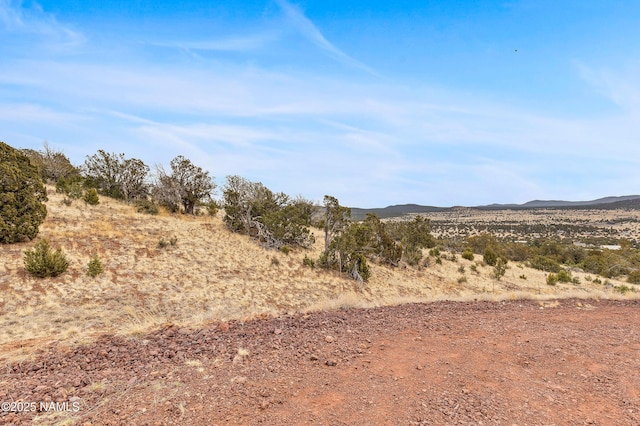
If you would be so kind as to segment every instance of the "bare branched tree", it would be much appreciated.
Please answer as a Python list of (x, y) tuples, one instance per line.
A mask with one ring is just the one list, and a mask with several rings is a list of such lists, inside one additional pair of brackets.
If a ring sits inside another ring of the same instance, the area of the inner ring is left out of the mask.
[(194, 214), (196, 205), (202, 202), (209, 201), (216, 186), (208, 171), (204, 171), (201, 167), (196, 166), (189, 160), (182, 156), (177, 156), (170, 162), (171, 174), (167, 173), (161, 166), (156, 166), (156, 183), (152, 191), (154, 199), (158, 202), (168, 207), (173, 211), (177, 210), (181, 204), (186, 214)]
[(92, 156), (87, 156), (84, 166), (84, 174), (90, 184), (96, 187), (100, 193), (114, 198), (123, 199), (128, 202), (132, 201), (139, 198), (145, 198), (148, 192), (147, 176), (150, 168), (140, 160), (136, 159), (125, 159), (124, 153), (118, 154), (112, 153), (108, 153), (103, 150), (100, 150)]
[(23, 149), (22, 152), (29, 157), (31, 163), (38, 167), (43, 180), (56, 182), (61, 179), (79, 176), (80, 172), (70, 161), (66, 155), (61, 151), (53, 148), (45, 141), (43, 147), (44, 151), (37, 151), (29, 149)]
[(228, 176), (223, 195), (225, 215), (224, 220), (228, 227), (235, 232), (241, 232), (259, 240), (262, 245), (271, 248), (278, 248), (286, 244), (308, 247), (315, 241), (309, 229), (314, 207), (311, 202), (300, 197), (292, 200), (284, 193), (274, 193), (259, 182), (251, 182), (239, 176)]

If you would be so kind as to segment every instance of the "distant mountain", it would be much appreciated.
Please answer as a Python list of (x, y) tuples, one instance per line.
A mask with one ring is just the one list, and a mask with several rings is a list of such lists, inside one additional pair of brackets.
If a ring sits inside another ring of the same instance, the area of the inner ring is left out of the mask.
[[(481, 210), (505, 210), (551, 208), (584, 209), (592, 208), (595, 209), (616, 209), (621, 208), (636, 209), (640, 209), (640, 195), (630, 195), (628, 196), (611, 196), (589, 201), (538, 200), (534, 200), (521, 204), (494, 204), (470, 207)], [(398, 217), (408, 214), (414, 214), (446, 211), (454, 209), (458, 207), (444, 207), (426, 206), (414, 204), (403, 204), (390, 206), (383, 208), (373, 208), (369, 209), (359, 208), (352, 208), (352, 217), (357, 220), (363, 219), (367, 213), (373, 213), (382, 218)]]
[(492, 210), (515, 209), (548, 208), (567, 208), (572, 207), (595, 206), (640, 199), (640, 195), (631, 195), (629, 196), (611, 196), (589, 201), (574, 201), (552, 200), (535, 200), (522, 204), (494, 204), (483, 206), (478, 206), (474, 208)]
[(605, 209), (609, 210), (618, 209), (631, 209), (640, 210), (640, 198), (633, 198), (629, 199), (601, 204), (590, 205), (584, 206), (571, 206), (565, 208), (574, 209)]

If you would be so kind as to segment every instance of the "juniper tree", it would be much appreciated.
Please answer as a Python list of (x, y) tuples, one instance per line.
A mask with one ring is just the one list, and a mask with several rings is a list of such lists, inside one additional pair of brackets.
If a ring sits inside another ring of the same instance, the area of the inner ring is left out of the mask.
[(328, 250), (331, 242), (351, 221), (351, 209), (340, 205), (338, 199), (329, 195), (325, 195), (324, 199), (325, 213), (324, 225), (325, 241), (325, 254)]
[(44, 203), (47, 199), (46, 190), (42, 181), (38, 167), (34, 165), (24, 153), (0, 141), (0, 243), (14, 243), (32, 240), (38, 233), (39, 227), (46, 217), (47, 211)]
[(311, 217), (315, 209), (312, 202), (301, 197), (293, 199), (283, 193), (275, 193), (259, 182), (252, 182), (239, 176), (228, 176), (223, 192), (224, 221), (230, 230), (246, 234), (260, 241), (262, 245), (272, 248), (280, 248), (285, 244), (303, 247), (309, 247), (314, 241), (309, 228), (311, 224)]
[(195, 214), (195, 208), (198, 203), (209, 201), (216, 186), (208, 171), (204, 171), (202, 168), (195, 165), (188, 159), (183, 156), (177, 156), (170, 163), (171, 174), (167, 173), (161, 166), (157, 166), (157, 181), (153, 193), (155, 200), (175, 211), (179, 204), (182, 206), (186, 214)]
[(141, 160), (133, 158), (127, 159), (124, 154), (107, 153), (103, 150), (99, 150), (96, 154), (87, 157), (84, 166), (84, 173), (90, 186), (94, 186), (101, 194), (118, 199), (122, 199), (128, 202), (141, 198), (145, 198), (148, 192), (147, 177), (150, 168)]
[(65, 255), (59, 247), (54, 251), (47, 240), (43, 239), (36, 243), (33, 249), (24, 250), (24, 262), (26, 271), (33, 276), (41, 278), (51, 277), (55, 277), (61, 274), (67, 270), (69, 263)]

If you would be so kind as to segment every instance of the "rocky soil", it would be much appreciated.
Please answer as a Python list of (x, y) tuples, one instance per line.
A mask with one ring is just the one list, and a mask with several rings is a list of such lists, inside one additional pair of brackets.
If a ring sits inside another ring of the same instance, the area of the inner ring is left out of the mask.
[[(241, 322), (215, 323), (201, 329), (183, 329), (168, 325), (151, 333), (129, 337), (103, 336), (89, 345), (69, 348), (59, 344), (40, 349), (32, 360), (19, 363), (3, 361), (0, 377), (0, 402), (12, 402), (13, 411), (22, 403), (22, 413), (0, 410), (0, 424), (158, 425), (287, 424), (347, 425), (360, 424), (401, 425), (466, 424), (481, 425), (639, 425), (640, 417), (640, 301), (568, 300), (553, 302), (526, 301), (416, 304), (365, 310), (353, 309)], [(40, 402), (60, 403), (48, 411), (39, 406)]]

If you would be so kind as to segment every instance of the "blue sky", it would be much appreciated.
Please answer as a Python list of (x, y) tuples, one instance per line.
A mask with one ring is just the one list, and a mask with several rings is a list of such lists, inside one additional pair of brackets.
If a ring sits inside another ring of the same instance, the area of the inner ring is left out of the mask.
[(410, 1), (295, 1), (291, 0), (217, 1), (51, 1), (27, 2), (0, 0), (0, 139), (14, 147), (41, 149), (44, 141), (66, 153), (76, 165), (100, 148), (138, 158), (150, 165), (167, 163), (178, 154), (209, 170), (220, 187), (229, 173), (260, 181), (272, 189), (321, 201), (324, 194), (335, 195), (345, 206), (372, 207), (409, 203), (448, 206), (550, 199), (580, 200), (640, 193), (640, 3), (636, 0)]

